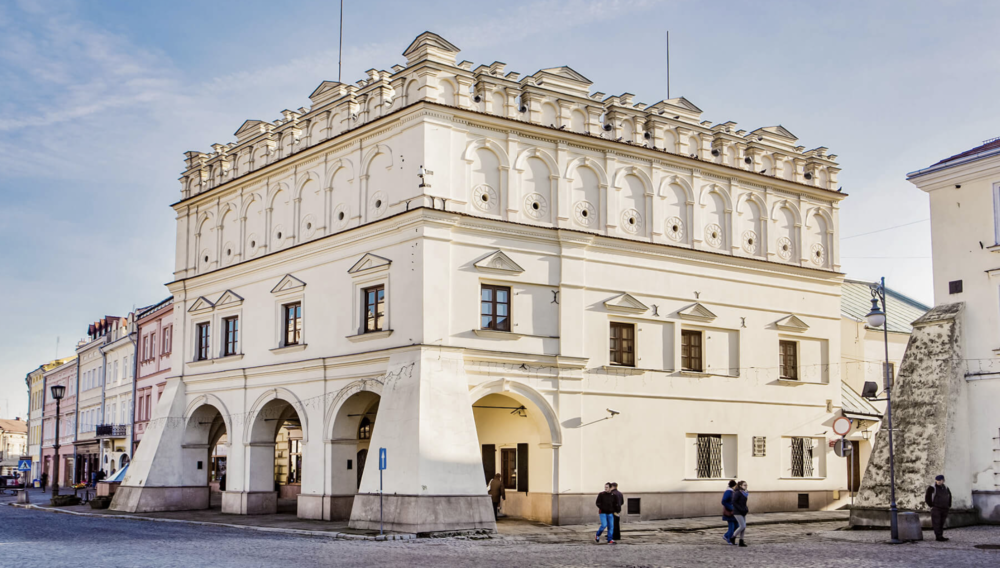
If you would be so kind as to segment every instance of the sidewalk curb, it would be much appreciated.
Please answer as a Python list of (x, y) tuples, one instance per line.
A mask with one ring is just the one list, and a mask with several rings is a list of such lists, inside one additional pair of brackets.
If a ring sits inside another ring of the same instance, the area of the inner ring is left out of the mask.
[[(806, 524), (815, 523), (836, 522), (842, 520), (846, 521), (849, 519), (827, 518), (814, 518), (816, 519), (774, 520), (747, 521), (747, 526), (762, 526), (784, 524)], [(723, 527), (725, 526), (719, 525), (708, 525), (701, 527), (681, 528), (683, 527), (671, 528), (665, 528), (655, 529), (661, 532), (691, 532)], [(629, 530), (623, 526), (622, 532), (626, 532)]]
[(247, 525), (186, 520), (122, 515), (98, 514), (63, 510), (30, 504), (26, 505), (14, 503), (7, 503), (12, 507), (79, 516), (116, 519), (174, 523), (253, 530), (264, 532), (269, 532), (323, 537), (344, 540), (377, 541), (404, 541), (415, 540), (418, 536), (409, 533), (397, 534), (375, 535), (370, 536), (328, 531), (313, 531), (302, 529), (293, 529)]

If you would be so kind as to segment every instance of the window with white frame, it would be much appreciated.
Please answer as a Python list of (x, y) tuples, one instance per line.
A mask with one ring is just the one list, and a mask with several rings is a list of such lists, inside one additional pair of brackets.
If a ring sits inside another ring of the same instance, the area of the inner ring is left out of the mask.
[(714, 479), (731, 478), (737, 476), (738, 454), (738, 440), (736, 435), (730, 434), (700, 433), (687, 434), (686, 469), (687, 473), (685, 477), (689, 479)]

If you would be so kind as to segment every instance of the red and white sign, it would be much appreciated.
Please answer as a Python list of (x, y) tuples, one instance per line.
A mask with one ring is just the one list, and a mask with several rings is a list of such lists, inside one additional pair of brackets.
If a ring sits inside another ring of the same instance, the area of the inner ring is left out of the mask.
[(833, 425), (833, 432), (839, 436), (846, 436), (850, 432), (851, 428), (851, 422), (848, 418), (841, 416), (834, 420)]

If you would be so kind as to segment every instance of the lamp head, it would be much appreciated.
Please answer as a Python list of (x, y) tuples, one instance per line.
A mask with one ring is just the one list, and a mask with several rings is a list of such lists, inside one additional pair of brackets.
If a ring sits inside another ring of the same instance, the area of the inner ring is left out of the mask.
[(878, 298), (872, 298), (872, 309), (866, 316), (867, 321), (869, 326), (876, 328), (880, 327), (885, 323), (886, 319), (885, 313), (882, 310), (878, 304)]
[(64, 385), (53, 385), (50, 389), (51, 395), (53, 399), (57, 400), (61, 400), (64, 396), (66, 388)]

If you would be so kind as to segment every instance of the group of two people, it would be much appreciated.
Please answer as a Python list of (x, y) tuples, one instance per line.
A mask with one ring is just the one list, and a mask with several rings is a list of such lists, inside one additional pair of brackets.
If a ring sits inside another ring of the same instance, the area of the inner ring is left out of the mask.
[(624, 497), (622, 493), (618, 491), (618, 484), (615, 482), (607, 482), (604, 487), (604, 491), (598, 494), (596, 504), (599, 511), (600, 521), (600, 526), (595, 536), (595, 543), (599, 543), (601, 535), (607, 528), (607, 543), (613, 545), (620, 539), (620, 515), (624, 501)]
[(746, 518), (749, 512), (748, 503), (748, 486), (746, 481), (740, 481), (730, 480), (722, 498), (723, 512), (723, 520), (727, 521), (728, 529), (724, 536), (725, 542), (730, 545), (737, 545), (741, 547), (747, 547), (743, 539), (746, 528)]

